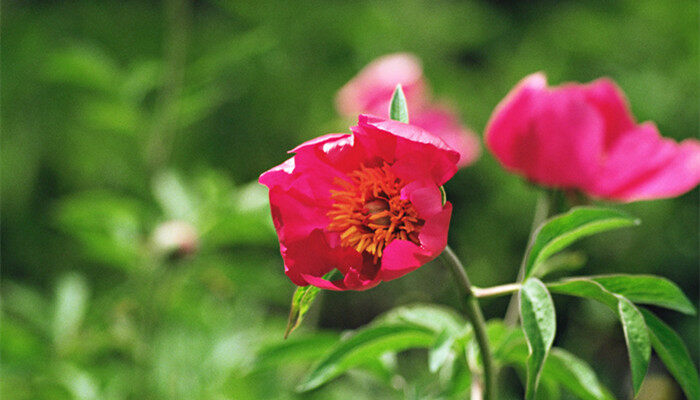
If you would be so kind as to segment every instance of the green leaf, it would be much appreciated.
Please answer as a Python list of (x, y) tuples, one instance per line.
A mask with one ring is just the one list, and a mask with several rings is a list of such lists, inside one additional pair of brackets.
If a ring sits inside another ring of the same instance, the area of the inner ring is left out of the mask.
[(285, 366), (295, 363), (310, 362), (316, 360), (337, 343), (339, 338), (338, 334), (332, 333), (315, 333), (313, 334), (291, 339), (281, 342), (276, 342), (263, 347), (258, 351), (256, 362), (254, 363), (255, 369), (261, 369), (270, 367)]
[(341, 342), (323, 357), (304, 380), (297, 388), (298, 391), (303, 392), (317, 388), (351, 368), (362, 365), (369, 360), (378, 357), (387, 352), (394, 352), (416, 347), (427, 347), (433, 344), (436, 338), (435, 333), (426, 328), (408, 324), (402, 325), (383, 325), (371, 326), (359, 331), (347, 339)]
[(551, 292), (561, 294), (594, 299), (604, 304), (613, 310), (617, 311), (618, 298), (612, 293), (606, 289), (599, 283), (586, 278), (572, 278), (557, 282), (548, 283), (547, 287)]
[(644, 318), (638, 309), (626, 298), (619, 296), (618, 310), (621, 322), (622, 322), (625, 339), (627, 344), (635, 396), (638, 394), (647, 371), (651, 352), (651, 347), (650, 340)]
[(530, 352), (527, 363), (527, 374), (526, 399), (534, 399), (542, 368), (554, 339), (556, 327), (555, 309), (550, 295), (545, 285), (536, 278), (530, 278), (525, 281), (520, 291), (520, 311), (523, 330), (525, 334)]
[(144, 205), (140, 202), (130, 198), (122, 197), (108, 191), (89, 191), (70, 195), (60, 200), (54, 210), (54, 219), (59, 229), (72, 236), (81, 244), (82, 255), (101, 265), (106, 263), (115, 267), (126, 269), (135, 268), (139, 266), (142, 259), (142, 233), (144, 229), (142, 222), (146, 214)]
[(518, 328), (510, 326), (506, 326), (502, 321), (498, 320), (488, 321), (487, 328), (487, 333), (492, 349), (493, 356), (495, 361), (504, 365), (511, 364), (521, 364), (524, 366), (528, 356), (528, 350), (526, 340), (522, 330)]
[(592, 368), (584, 361), (567, 351), (560, 348), (552, 348), (543, 370), (543, 376), (555, 381), (579, 398), (585, 400), (612, 400), (614, 398), (606, 388), (601, 384)]
[(675, 310), (686, 314), (693, 315), (696, 313), (694, 306), (681, 290), (676, 284), (664, 278), (650, 275), (624, 275), (610, 275), (593, 277), (592, 279), (600, 284), (611, 292), (622, 295), (635, 303), (650, 304)]
[(640, 309), (646, 323), (650, 337), (652, 346), (659, 357), (664, 363), (671, 374), (677, 381), (688, 399), (700, 399), (700, 380), (696, 369), (690, 357), (688, 350), (679, 336), (666, 324), (648, 310)]
[(471, 328), (458, 313), (446, 307), (430, 305), (415, 304), (394, 309), (378, 317), (369, 325), (339, 343), (323, 356), (304, 381), (298, 388), (299, 391), (308, 391), (322, 385), (351, 368), (364, 367), (387, 352), (394, 352), (416, 347), (430, 348), (432, 353), (430, 362), (433, 366), (444, 363), (453, 350), (452, 343), (461, 342), (471, 332)]
[(577, 270), (583, 267), (586, 262), (586, 257), (584, 253), (576, 251), (574, 252), (564, 252), (554, 255), (542, 263), (537, 269), (537, 273), (532, 275), (541, 278), (555, 272), (569, 272)]
[[(615, 399), (610, 393), (599, 381), (591, 367), (585, 362), (567, 351), (560, 348), (553, 347), (544, 365), (541, 378), (558, 383), (572, 393), (585, 400), (610, 400)], [(512, 327), (505, 326), (501, 321), (490, 321), (487, 328), (489, 341), (492, 345), (495, 360), (505, 365), (513, 365), (525, 368), (527, 361), (527, 346), (522, 330)]]
[(115, 60), (99, 48), (86, 46), (73, 46), (50, 54), (44, 68), (43, 74), (46, 79), (55, 82), (66, 83), (89, 89), (97, 89), (112, 94), (116, 88), (116, 83), (121, 77), (121, 73)]
[(536, 400), (559, 400), (561, 397), (561, 390), (559, 385), (555, 380), (547, 379), (543, 376), (540, 382), (538, 391), (535, 397)]
[(472, 382), (472, 376), (465, 353), (463, 352), (458, 352), (455, 356), (451, 364), (451, 374), (446, 377), (446, 382), (444, 382), (445, 389), (442, 393), (446, 399), (458, 399), (465, 398), (466, 393), (470, 390)]
[(437, 372), (449, 359), (455, 339), (455, 337), (450, 335), (447, 331), (443, 331), (438, 337), (433, 345), (430, 349), (428, 355), (429, 367), (429, 371), (433, 373)]
[(178, 173), (172, 170), (166, 170), (159, 173), (153, 178), (152, 191), (154, 196), (167, 218), (172, 219), (184, 220), (192, 222), (196, 219), (197, 209), (196, 201), (189, 189), (182, 180)]
[(532, 276), (544, 261), (557, 252), (562, 250), (576, 241), (588, 236), (605, 231), (628, 226), (638, 225), (640, 221), (616, 210), (585, 207), (577, 207), (564, 214), (553, 217), (547, 221), (537, 229), (535, 238), (528, 250), (526, 258), (525, 278)]
[(288, 319), (288, 323), (284, 335), (285, 340), (293, 330), (299, 327), (305, 314), (307, 313), (320, 290), (319, 288), (311, 285), (301, 287), (297, 287), (293, 295), (292, 302)]
[(446, 363), (454, 352), (453, 347), (458, 339), (463, 338), (472, 331), (469, 324), (457, 313), (446, 307), (431, 305), (416, 304), (398, 308), (390, 311), (377, 319), (375, 323), (380, 324), (409, 324), (428, 329), (435, 334), (437, 338), (434, 344), (429, 348), (429, 371), (435, 372)]
[(392, 386), (392, 380), (396, 377), (397, 373), (396, 369), (397, 367), (397, 362), (396, 353), (392, 352), (387, 352), (376, 358), (371, 358), (366, 360), (361, 364), (357, 366), (357, 369), (369, 374), (387, 386)]
[(409, 123), (409, 118), (406, 99), (401, 85), (402, 84), (398, 84), (393, 94), (390, 105), (389, 109), (389, 113), (390, 119), (405, 123)]
[(471, 328), (461, 316), (453, 310), (447, 307), (427, 304), (414, 304), (400, 307), (392, 310), (378, 317), (373, 324), (397, 325), (408, 324), (425, 328), (434, 333), (436, 337), (446, 331), (451, 337), (460, 337), (471, 331)]
[(547, 285), (552, 292), (594, 299), (606, 305), (616, 312), (622, 324), (625, 340), (627, 344), (634, 390), (635, 394), (639, 391), (648, 366), (651, 348), (644, 319), (639, 311), (630, 300), (619, 294), (612, 293), (599, 283), (591, 279), (585, 278), (575, 278)]
[(53, 331), (54, 339), (57, 344), (61, 345), (68, 339), (76, 335), (84, 318), (87, 307), (88, 299), (88, 288), (85, 279), (80, 275), (74, 273), (70, 273), (61, 277), (57, 285), (56, 292), (56, 297), (55, 310), (53, 322)]

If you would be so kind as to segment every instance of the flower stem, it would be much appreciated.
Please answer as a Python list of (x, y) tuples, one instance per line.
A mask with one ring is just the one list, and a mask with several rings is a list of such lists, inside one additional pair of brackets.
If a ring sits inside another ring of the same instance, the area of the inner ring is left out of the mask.
[[(535, 208), (535, 212), (529, 236), (527, 249), (531, 246), (535, 238), (537, 228), (547, 219), (553, 207), (554, 195), (554, 191), (544, 190), (539, 194)], [(511, 326), (518, 322), (519, 314), (519, 307), (517, 295), (513, 294), (511, 297), (504, 319), (504, 323)], [(524, 279), (527, 254), (527, 250), (523, 256), (516, 282), (519, 285)]]
[(479, 305), (472, 285), (466, 273), (464, 266), (451, 248), (447, 246), (441, 255), (443, 262), (449, 266), (452, 272), (455, 277), (462, 295), (465, 307), (465, 314), (472, 325), (482, 358), (483, 366), (483, 400), (495, 400), (495, 380), (493, 358), (490, 349), (488, 339), (486, 332), (486, 323)]

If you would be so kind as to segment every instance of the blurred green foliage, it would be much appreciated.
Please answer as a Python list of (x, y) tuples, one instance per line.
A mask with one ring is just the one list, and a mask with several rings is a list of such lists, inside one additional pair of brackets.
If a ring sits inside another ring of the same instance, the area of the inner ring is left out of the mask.
[[(458, 304), (447, 271), (435, 262), (406, 277), (363, 293), (326, 293), (309, 314), (303, 328), (282, 344), (287, 309), (294, 287), (284, 275), (264, 190), (254, 182), (260, 173), (286, 159), (285, 151), (302, 141), (327, 132), (346, 131), (351, 122), (337, 118), (333, 104), (334, 93), (367, 62), (388, 52), (409, 51), (423, 58), (426, 75), (441, 98), (450, 99), (472, 129), (482, 131), (494, 106), (520, 78), (534, 71), (545, 70), (552, 83), (610, 76), (626, 91), (638, 120), (655, 120), (664, 135), (678, 139), (696, 136), (700, 128), (698, 4), (693, 1), (446, 1), (196, 1), (45, 2), (3, 1), (0, 73), (2, 172), (2, 256), (1, 395), (5, 399), (231, 398), (235, 399), (300, 398), (293, 390), (313, 361), (337, 339), (341, 329), (359, 327), (393, 306), (417, 302)], [(471, 277), (480, 287), (513, 281), (526, 242), (537, 192), (519, 178), (505, 173), (488, 152), (445, 186), (455, 208), (449, 242), (468, 263)], [(655, 273), (678, 282), (691, 299), (698, 299), (698, 190), (676, 199), (617, 206), (644, 221), (640, 228), (603, 234), (576, 246), (588, 255), (582, 273), (618, 272)], [(610, 311), (592, 302), (557, 299), (559, 333), (555, 344), (594, 364), (602, 381), (621, 397), (628, 398), (629, 375), (619, 364), (625, 357), (624, 340)], [(425, 351), (402, 353), (394, 366), (404, 377), (384, 386), (375, 367), (345, 377), (303, 398), (422, 398), (433, 379)], [(685, 338), (698, 338), (698, 320), (662, 311), (661, 315)], [(650, 370), (671, 399), (678, 391), (657, 362)], [(487, 317), (500, 317), (506, 299), (484, 301)], [(504, 399), (521, 391), (513, 372), (505, 374)], [(163, 236), (155, 232), (167, 221), (181, 221)], [(698, 342), (687, 340), (697, 365)]]

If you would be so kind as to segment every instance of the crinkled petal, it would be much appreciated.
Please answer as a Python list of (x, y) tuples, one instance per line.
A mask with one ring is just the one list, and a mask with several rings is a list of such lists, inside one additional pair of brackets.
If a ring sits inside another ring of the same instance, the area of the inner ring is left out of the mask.
[(292, 175), (295, 168), (295, 163), (294, 156), (281, 164), (263, 173), (259, 178), (259, 183), (271, 188), (278, 186), (285, 188), (288, 188), (293, 179)]
[[(311, 170), (313, 174), (318, 173), (322, 173), (326, 169), (344, 173), (358, 168), (364, 157), (364, 155), (359, 147), (355, 145), (355, 139), (353, 135), (349, 134), (329, 134), (308, 141), (298, 146), (289, 152), (296, 153), (297, 164), (305, 166), (307, 170)], [(324, 164), (319, 166), (318, 162)]]
[(347, 117), (353, 117), (361, 113), (368, 113), (380, 115), (386, 115), (394, 91), (397, 84), (401, 84), (410, 108), (418, 108), (424, 101), (426, 86), (423, 80), (421, 64), (419, 60), (411, 54), (397, 53), (379, 58), (368, 65), (361, 71), (339, 91), (336, 100), (336, 106), (340, 114)]
[[(336, 244), (329, 242), (329, 236), (320, 229), (312, 232), (304, 238), (292, 241), (285, 241), (285, 245), (282, 249), (282, 254), (285, 264), (285, 273), (298, 285), (312, 284), (321, 287), (318, 281), (309, 278), (310, 276), (320, 279), (326, 274), (336, 269), (345, 274), (352, 270), (362, 269), (364, 261), (362, 255), (350, 248), (341, 247)], [(335, 282), (336, 287), (348, 288), (346, 284)]]
[(689, 139), (679, 143), (661, 136), (653, 123), (645, 123), (621, 136), (614, 144), (604, 163), (597, 181), (590, 191), (597, 196), (626, 202), (651, 199), (673, 197), (684, 193), (692, 189), (700, 183), (700, 144), (697, 140)]
[[(348, 139), (351, 135), (344, 133), (330, 133), (309, 140), (297, 146), (293, 149), (287, 152), (290, 153), (297, 153), (304, 150), (312, 148), (316, 148), (327, 143), (332, 143)], [(349, 143), (352, 144), (352, 142)]]
[(420, 247), (413, 242), (402, 240), (394, 240), (385, 248), (383, 255), (379, 275), (384, 281), (395, 279), (415, 270), (438, 256), (444, 249), (447, 243), (447, 236), (452, 209), (451, 205), (448, 201), (442, 211), (428, 219), (422, 229), (419, 235)]
[(424, 225), (419, 234), (419, 240), (423, 248), (426, 249), (433, 258), (437, 256), (443, 251), (447, 244), (447, 239), (452, 210), (452, 206), (450, 202), (447, 202), (444, 206), (442, 211), (426, 219), (425, 225)]
[(305, 238), (315, 230), (320, 229), (324, 229), (330, 221), (326, 215), (328, 209), (318, 207), (313, 200), (294, 191), (285, 191), (278, 189), (271, 189), (269, 194), (271, 211), (274, 225), (279, 237), (280, 241), (287, 243)]
[[(300, 275), (310, 284), (325, 289), (338, 291), (347, 290), (367, 290), (376, 286), (381, 282), (378, 272), (378, 266), (372, 262), (372, 258), (363, 256), (351, 249), (343, 249), (333, 253), (331, 260), (326, 261), (326, 264), (333, 265), (344, 275), (342, 279), (338, 279), (333, 281), (329, 281), (321, 277), (303, 273)], [(345, 252), (354, 252), (348, 257), (345, 256)], [(347, 263), (352, 261), (353, 265)]]
[(442, 195), (438, 187), (433, 182), (427, 181), (414, 181), (405, 186), (401, 191), (401, 198), (410, 201), (423, 220), (429, 218), (443, 210), (442, 199)]
[(429, 179), (439, 186), (448, 180), (456, 173), (459, 154), (448, 146), (441, 140), (422, 129), (416, 126), (362, 114), (359, 118), (358, 125), (351, 128), (358, 142), (360, 142), (368, 156), (373, 155), (382, 159), (392, 165), (392, 169), (400, 178), (409, 181)]

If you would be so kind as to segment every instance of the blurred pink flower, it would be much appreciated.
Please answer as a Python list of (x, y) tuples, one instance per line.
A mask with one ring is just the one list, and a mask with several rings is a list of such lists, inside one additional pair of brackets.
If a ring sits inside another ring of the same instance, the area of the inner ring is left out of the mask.
[[(282, 164), (262, 174), (259, 181), (268, 187), (273, 221), (278, 234), (286, 274), (298, 286), (310, 285), (332, 290), (367, 290), (380, 282), (398, 278), (418, 268), (439, 255), (445, 247), (452, 208), (450, 203), (443, 204), (439, 187), (452, 177), (457, 170), (458, 153), (427, 132), (415, 126), (361, 114), (358, 125), (351, 128), (353, 134), (328, 134), (306, 142), (292, 150), (296, 155)], [(342, 279), (328, 281), (322, 277), (335, 269), (344, 274)]]
[(459, 167), (465, 166), (476, 160), (480, 153), (479, 141), (476, 135), (460, 123), (456, 113), (451, 109), (443, 105), (433, 104), (428, 95), (428, 86), (423, 77), (421, 64), (417, 57), (404, 53), (398, 53), (381, 57), (373, 61), (362, 70), (337, 93), (336, 106), (339, 113), (347, 118), (362, 113), (367, 113), (383, 117), (388, 117), (389, 104), (397, 84), (401, 84), (408, 103), (410, 123), (420, 127), (438, 137), (460, 153)]
[(691, 138), (679, 143), (661, 136), (653, 122), (637, 124), (631, 114), (623, 92), (609, 79), (600, 79), (588, 84), (572, 83), (553, 88), (548, 88), (545, 75), (538, 73), (529, 76), (519, 83), (496, 108), (486, 129), (485, 138), (487, 146), (504, 166), (536, 183), (546, 186), (579, 190), (594, 197), (627, 202), (677, 196), (694, 188), (700, 181), (700, 142)]

